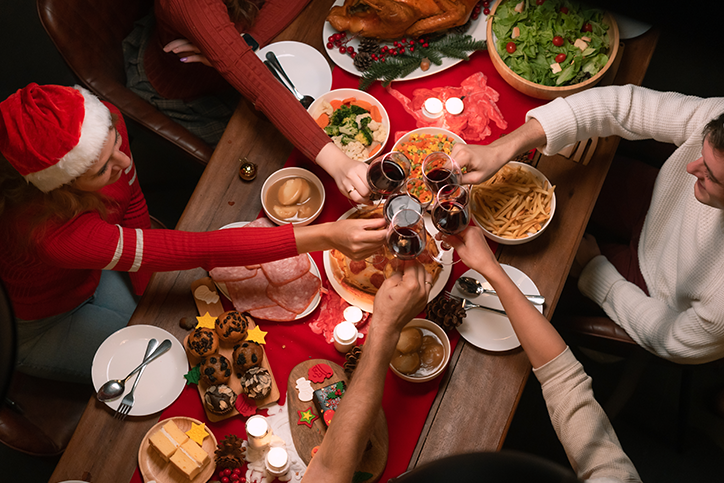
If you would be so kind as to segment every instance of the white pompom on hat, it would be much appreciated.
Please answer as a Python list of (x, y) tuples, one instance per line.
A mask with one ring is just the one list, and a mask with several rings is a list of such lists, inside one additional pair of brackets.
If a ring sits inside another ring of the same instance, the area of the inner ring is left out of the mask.
[(99, 99), (87, 90), (79, 86), (70, 87), (53, 85), (41, 86), (33, 83), (13, 94), (0, 104), (0, 152), (25, 179), (46, 193), (70, 182), (84, 173), (98, 160), (112, 125), (110, 111)]

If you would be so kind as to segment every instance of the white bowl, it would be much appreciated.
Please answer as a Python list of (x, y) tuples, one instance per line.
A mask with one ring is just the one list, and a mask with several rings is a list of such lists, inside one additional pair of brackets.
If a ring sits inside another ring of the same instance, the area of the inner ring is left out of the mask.
[(291, 223), (297, 226), (303, 226), (311, 224), (319, 215), (324, 207), (325, 199), (325, 189), (320, 179), (312, 172), (302, 168), (294, 167), (283, 168), (275, 172), (266, 179), (261, 190), (261, 200), (264, 211), (269, 219), (278, 225), (284, 225), (291, 222), (278, 218), (274, 215), (273, 211), (268, 208), (266, 202), (267, 193), (270, 187), (276, 182), (282, 179), (292, 177), (301, 177), (305, 179), (316, 186), (320, 193), (321, 197), (321, 202), (319, 207), (312, 216), (301, 221), (296, 221)]
[(417, 327), (431, 331), (439, 338), (443, 346), (444, 354), (443, 360), (437, 369), (428, 375), (417, 377), (405, 374), (398, 371), (390, 364), (390, 369), (398, 376), (404, 380), (417, 383), (426, 382), (435, 378), (444, 372), (449, 362), (451, 354), (451, 349), (449, 339), (444, 330), (438, 325), (428, 319), (414, 318), (404, 328)]
[(390, 132), (390, 122), (388, 114), (381, 102), (371, 95), (366, 92), (355, 89), (343, 88), (330, 91), (323, 95), (316, 98), (314, 102), (309, 106), (308, 111), (312, 117), (316, 119), (321, 112), (321, 105), (324, 101), (329, 102), (333, 100), (343, 100), (352, 97), (369, 103), (376, 106), (380, 112), (382, 123), (387, 129), (387, 133), (380, 149), (375, 154), (364, 159), (365, 162), (369, 161), (374, 158), (377, 154), (383, 152), (389, 138)]
[[(519, 245), (533, 240), (541, 235), (549, 225), (554, 216), (556, 207), (556, 195), (554, 191), (551, 203), (551, 209), (549, 218), (542, 226), (540, 230), (535, 233), (531, 234), (524, 238), (514, 239), (501, 237), (490, 232), (480, 223), (474, 213), (476, 209), (475, 197), (471, 195), (471, 214), (475, 224), (481, 228), (484, 232), (485, 236), (495, 241), (500, 244), (507, 245)], [(545, 175), (535, 168), (525, 163), (511, 161), (507, 164), (513, 167), (519, 166), (531, 173), (542, 182), (547, 189), (552, 185)]]

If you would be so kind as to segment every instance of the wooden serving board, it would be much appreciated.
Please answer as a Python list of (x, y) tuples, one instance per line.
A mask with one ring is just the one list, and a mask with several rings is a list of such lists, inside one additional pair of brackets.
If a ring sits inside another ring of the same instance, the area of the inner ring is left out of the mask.
[[(138, 457), (139, 470), (145, 482), (155, 481), (159, 483), (176, 483), (180, 482), (205, 483), (214, 473), (216, 466), (214, 455), (217, 445), (217, 441), (213, 433), (207, 429), (208, 435), (203, 441), (201, 448), (209, 454), (210, 460), (202, 471), (195, 478), (190, 480), (171, 463), (165, 461), (161, 455), (151, 446), (148, 438), (166, 424), (169, 419), (158, 421), (145, 435), (139, 448)], [(201, 424), (203, 423), (193, 418), (180, 416), (171, 418), (182, 432), (186, 432), (192, 428), (192, 423)]]
[[(289, 418), (292, 437), (297, 452), (307, 466), (312, 458), (311, 452), (314, 447), (321, 445), (327, 429), (313, 401), (304, 402), (299, 399), (299, 392), (296, 386), (296, 380), (302, 377), (309, 379), (308, 370), (317, 364), (328, 364), (332, 369), (334, 375), (320, 383), (311, 382), (312, 388), (315, 390), (343, 380), (348, 387), (349, 383), (342, 367), (330, 361), (321, 359), (311, 359), (303, 362), (294, 367), (291, 372), (288, 381), (287, 395)], [(380, 408), (369, 442), (356, 471), (368, 473), (373, 476), (367, 482), (372, 483), (378, 481), (385, 469), (389, 450), (388, 429), (384, 411)], [(299, 418), (298, 411), (306, 411), (311, 406), (315, 415), (319, 416), (312, 424), (312, 429), (303, 424), (298, 424)]]
[[(268, 397), (254, 401), (258, 407), (263, 407), (279, 401), (280, 393), (268, 360), (264, 350), (264, 357), (262, 361), (261, 366), (269, 371), (272, 379), (272, 387)], [(222, 314), (224, 310), (220, 300), (214, 304), (209, 304), (193, 295), (200, 315), (204, 315), (207, 311), (212, 316), (217, 317)], [(231, 411), (223, 415), (213, 414), (204, 406), (208, 421), (217, 422), (240, 414), (235, 408)], [(206, 277), (191, 283), (192, 295), (200, 285), (205, 285), (212, 291), (216, 293), (216, 288), (211, 278)], [(233, 348), (234, 344), (228, 344), (220, 341), (218, 353), (226, 357), (232, 364)], [(232, 376), (227, 384), (236, 394), (241, 396), (242, 392), (240, 380), (232, 368)], [(209, 386), (202, 381), (199, 381), (197, 388), (203, 403), (204, 394)], [(200, 363), (200, 359), (187, 352), (187, 357), (192, 368)], [(253, 321), (249, 324), (249, 330), (256, 326)], [(185, 348), (188, 335), (187, 335), (183, 342)]]

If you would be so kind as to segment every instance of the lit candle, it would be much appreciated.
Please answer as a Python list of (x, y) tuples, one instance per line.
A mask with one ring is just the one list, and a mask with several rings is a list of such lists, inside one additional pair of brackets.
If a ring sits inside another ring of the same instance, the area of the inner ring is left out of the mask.
[(348, 321), (345, 321), (338, 324), (335, 328), (333, 332), (334, 345), (337, 350), (342, 353), (345, 353), (351, 350), (355, 345), (357, 338), (358, 332), (354, 324)]
[(344, 319), (350, 322), (355, 325), (361, 321), (363, 316), (363, 312), (362, 309), (356, 306), (350, 306), (345, 309), (343, 313)]
[(255, 449), (260, 449), (269, 445), (271, 439), (272, 433), (268, 423), (264, 417), (259, 415), (254, 415), (248, 419), (245, 426), (249, 445)]
[(463, 111), (464, 107), (463, 101), (460, 98), (454, 97), (448, 99), (445, 103), (445, 108), (450, 114), (454, 115), (458, 115)]
[(271, 447), (266, 456), (265, 465), (268, 472), (272, 475), (276, 477), (282, 476), (289, 470), (290, 464), (288, 453), (284, 447)]
[(429, 98), (423, 103), (422, 113), (426, 116), (431, 118), (435, 118), (439, 117), (443, 115), (443, 106), (442, 102), (437, 98)]

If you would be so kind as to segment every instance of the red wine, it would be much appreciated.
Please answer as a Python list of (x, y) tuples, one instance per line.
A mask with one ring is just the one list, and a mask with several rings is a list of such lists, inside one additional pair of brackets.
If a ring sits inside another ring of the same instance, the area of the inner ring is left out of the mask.
[(406, 175), (402, 167), (395, 162), (385, 160), (370, 165), (367, 175), (370, 186), (380, 193), (385, 195), (390, 194), (396, 189), (401, 186), (405, 179)]
[(424, 174), (426, 175), (428, 186), (435, 195), (441, 187), (447, 184), (458, 184), (459, 181), (453, 171), (447, 168), (441, 167), (437, 167)]
[(422, 214), (423, 212), (422, 206), (416, 198), (404, 193), (401, 193), (390, 196), (386, 201), (384, 207), (384, 214), (388, 223), (390, 223), (396, 214), (403, 209), (410, 209)]
[(452, 235), (462, 231), (469, 225), (469, 212), (466, 207), (458, 203), (451, 201), (445, 201), (437, 205), (435, 205), (431, 214), (433, 222), (438, 230), (446, 234)]
[(408, 227), (398, 227), (389, 235), (388, 245), (391, 251), (399, 258), (405, 260), (415, 259), (424, 249), (424, 243), (420, 233)]

